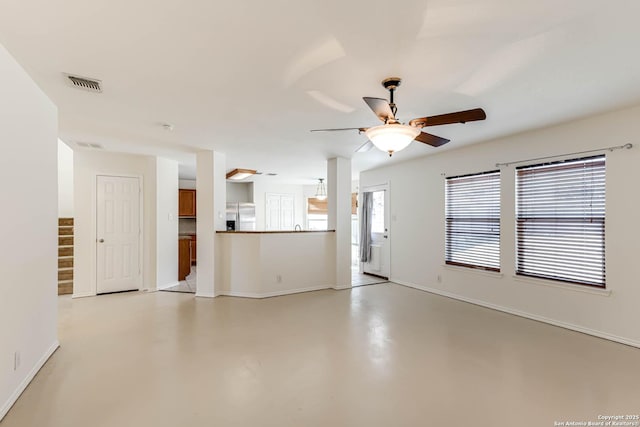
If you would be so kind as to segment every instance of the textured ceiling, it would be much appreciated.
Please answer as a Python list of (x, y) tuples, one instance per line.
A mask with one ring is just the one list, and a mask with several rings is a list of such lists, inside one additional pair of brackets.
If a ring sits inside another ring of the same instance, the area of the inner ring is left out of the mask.
[[(176, 1), (162, 0), (3, 0), (0, 4), (0, 40), (59, 107), (61, 137), (75, 149), (74, 142), (100, 143), (110, 150), (166, 156), (180, 161), (185, 175), (195, 163), (194, 151), (205, 148), (225, 152), (229, 170), (238, 167), (276, 173), (286, 181), (311, 183), (326, 172), (325, 159), (335, 156), (351, 157), (354, 173), (373, 167), (634, 104), (640, 101), (640, 60), (638, 54), (640, 2), (580, 0), (459, 0), (351, 1), (323, 0), (222, 2), (207, 0)], [(390, 75), (404, 78), (395, 98), (401, 120), (483, 106), (489, 116), (485, 122), (433, 127), (429, 131), (453, 141), (438, 149), (415, 143), (391, 159), (383, 152), (352, 153), (366, 138), (356, 132), (321, 134), (308, 132), (312, 128), (370, 126), (378, 123), (361, 96), (387, 97), (379, 82)], [(64, 81), (63, 72), (102, 79), (105, 92), (98, 95), (70, 88)], [(172, 133), (161, 128), (164, 122), (174, 125)]]

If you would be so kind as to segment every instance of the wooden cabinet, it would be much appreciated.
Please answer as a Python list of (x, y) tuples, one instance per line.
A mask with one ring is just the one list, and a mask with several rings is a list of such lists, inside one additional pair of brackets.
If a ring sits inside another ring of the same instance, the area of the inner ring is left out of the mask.
[(191, 237), (191, 264), (194, 265), (196, 264), (197, 257), (196, 252), (196, 237), (197, 236), (193, 235)]
[(179, 189), (179, 217), (196, 217), (196, 190), (184, 189)]
[(190, 274), (191, 268), (191, 254), (190, 256), (191, 239), (187, 238), (180, 238), (179, 241), (179, 263), (178, 280), (180, 281), (185, 280), (186, 276)]

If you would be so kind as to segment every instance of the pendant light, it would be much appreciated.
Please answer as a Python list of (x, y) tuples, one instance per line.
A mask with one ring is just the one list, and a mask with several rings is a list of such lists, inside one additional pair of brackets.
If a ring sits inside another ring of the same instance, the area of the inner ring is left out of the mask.
[(319, 178), (319, 182), (317, 186), (315, 198), (319, 200), (324, 200), (327, 198), (327, 194), (326, 189), (323, 178)]

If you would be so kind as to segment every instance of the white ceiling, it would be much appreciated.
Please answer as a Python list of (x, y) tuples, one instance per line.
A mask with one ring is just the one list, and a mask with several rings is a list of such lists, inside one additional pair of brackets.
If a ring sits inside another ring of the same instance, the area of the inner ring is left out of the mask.
[[(276, 0), (270, 1), (152, 0), (2, 0), (0, 7), (0, 40), (59, 107), (61, 138), (73, 147), (75, 142), (100, 143), (110, 150), (159, 155), (179, 159), (183, 176), (193, 170), (196, 150), (204, 148), (226, 152), (228, 170), (238, 167), (276, 173), (290, 182), (311, 183), (326, 173), (325, 159), (338, 155), (352, 158), (353, 173), (370, 168), (640, 102), (640, 58), (638, 54), (640, 2), (633, 0), (407, 0), (393, 2), (378, 0)], [(362, 100), (362, 96), (387, 97), (379, 82), (390, 75), (404, 78), (396, 97), (400, 120), (479, 107), (486, 109), (487, 121), (434, 127), (428, 131), (453, 141), (437, 149), (416, 142), (390, 159), (383, 152), (352, 153), (366, 138), (356, 132), (312, 134), (310, 128), (373, 126), (379, 122)], [(71, 73), (103, 80), (104, 92), (97, 95), (68, 87), (61, 73)], [(161, 122), (174, 125), (173, 132), (164, 131)]]

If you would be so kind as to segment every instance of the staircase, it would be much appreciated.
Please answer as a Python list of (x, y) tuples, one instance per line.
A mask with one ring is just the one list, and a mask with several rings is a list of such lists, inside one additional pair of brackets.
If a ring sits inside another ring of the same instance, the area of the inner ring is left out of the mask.
[(73, 245), (74, 241), (74, 218), (59, 218), (58, 245), (58, 295), (73, 294), (73, 271), (74, 259), (73, 257), (74, 249)]

